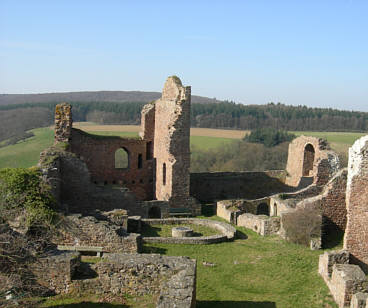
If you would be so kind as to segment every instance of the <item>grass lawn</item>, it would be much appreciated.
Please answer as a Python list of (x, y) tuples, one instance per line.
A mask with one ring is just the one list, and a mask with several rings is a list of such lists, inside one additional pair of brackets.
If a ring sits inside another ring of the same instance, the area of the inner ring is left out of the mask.
[[(222, 307), (236, 308), (245, 307), (266, 308), (325, 307), (337, 307), (329, 293), (328, 289), (323, 280), (318, 274), (318, 257), (324, 251), (312, 251), (305, 247), (288, 243), (276, 236), (262, 237), (252, 231), (241, 227), (237, 227), (241, 238), (231, 242), (208, 245), (147, 244), (144, 248), (146, 252), (178, 256), (183, 255), (188, 256), (197, 260), (197, 308), (210, 308)], [(214, 268), (203, 265), (203, 261), (214, 263)]]

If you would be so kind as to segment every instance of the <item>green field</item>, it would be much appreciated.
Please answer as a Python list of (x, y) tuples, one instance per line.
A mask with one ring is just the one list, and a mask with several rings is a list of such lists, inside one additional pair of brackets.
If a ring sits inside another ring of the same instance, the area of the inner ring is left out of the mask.
[[(41, 151), (52, 145), (53, 141), (53, 130), (49, 128), (39, 128), (30, 131), (34, 132), (35, 136), (10, 146), (0, 148), (0, 168), (11, 167), (28, 167), (36, 165), (39, 159), (39, 155)], [(199, 136), (191, 136), (191, 145), (197, 148), (206, 150), (211, 148), (215, 148), (224, 144), (234, 142), (235, 139)], [(118, 136), (125, 137), (138, 137), (137, 132), (119, 132), (91, 131), (90, 133), (98, 135)]]
[[(36, 135), (35, 136), (26, 140), (10, 146), (0, 148), (0, 168), (9, 167), (29, 167), (37, 164), (39, 157), (39, 152), (53, 144), (53, 131), (49, 128), (39, 128), (31, 131)], [(294, 132), (297, 136), (306, 135), (325, 138), (329, 141), (333, 149), (346, 158), (348, 149), (356, 139), (366, 134), (362, 133), (336, 132)], [(217, 132), (223, 136), (223, 131), (213, 129), (213, 136), (191, 136), (191, 146), (194, 151), (197, 149), (203, 150), (214, 149), (236, 141), (238, 139), (221, 137), (215, 137)], [(90, 131), (91, 134), (128, 137), (137, 137), (139, 133), (135, 132), (105, 131)], [(208, 128), (206, 133), (208, 135)]]

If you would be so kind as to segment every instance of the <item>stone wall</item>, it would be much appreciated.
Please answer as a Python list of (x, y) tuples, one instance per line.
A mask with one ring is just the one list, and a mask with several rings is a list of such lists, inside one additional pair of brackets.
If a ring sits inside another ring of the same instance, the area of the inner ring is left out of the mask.
[(48, 256), (40, 258), (38, 262), (31, 264), (30, 268), (35, 277), (36, 282), (47, 288), (54, 294), (65, 294), (71, 292), (85, 296), (89, 294), (106, 296), (108, 293), (108, 298), (134, 296), (153, 295), (153, 298), (158, 298), (155, 306), (159, 308), (170, 307), (194, 308), (196, 304), (196, 261), (185, 257), (176, 257), (153, 254), (130, 254), (114, 253), (103, 256), (102, 261), (91, 265), (88, 270), (89, 275), (94, 272), (96, 276), (92, 279), (84, 278), (86, 267), (81, 265), (79, 252), (69, 252), (53, 251)]
[(245, 213), (240, 215), (237, 220), (237, 225), (243, 227), (250, 229), (254, 231), (263, 236), (274, 234), (275, 234), (279, 231), (280, 227), (280, 217), (271, 217), (264, 215), (256, 215), (248, 213)]
[(74, 281), (73, 285), (74, 291), (81, 292), (89, 291), (95, 294), (100, 295), (108, 293), (114, 296), (136, 296), (153, 295), (158, 298), (156, 307), (173, 307), (194, 308), (196, 300), (195, 296), (196, 292), (196, 261), (185, 257), (175, 257), (152, 254), (110, 254), (103, 257), (103, 261), (93, 265), (93, 270), (97, 272), (98, 278), (94, 279)]
[(72, 122), (72, 116), (71, 107), (70, 105), (66, 103), (61, 103), (63, 104), (58, 104), (55, 108), (55, 143), (61, 142), (65, 143), (69, 142), (71, 138)]
[[(70, 142), (70, 151), (86, 163), (91, 179), (92, 183), (105, 185), (110, 184), (122, 186), (129, 188), (139, 200), (153, 200), (153, 163), (152, 158), (147, 160), (147, 145), (148, 141), (144, 140), (132, 139), (109, 136), (98, 136), (92, 135), (77, 129), (72, 129), (72, 138)], [(115, 168), (115, 152), (120, 149), (124, 149), (128, 154), (129, 160), (129, 164), (128, 168)]]
[(285, 182), (287, 185), (294, 186), (298, 186), (301, 180), (305, 177), (313, 177), (313, 182), (319, 185), (323, 185), (327, 183), (331, 177), (340, 167), (339, 160), (337, 154), (330, 150), (329, 146), (324, 139), (307, 136), (300, 136), (292, 141), (289, 146), (288, 158), (286, 170), (288, 175)]
[[(349, 307), (360, 307), (353, 305), (357, 300), (356, 295), (352, 304), (351, 301), (355, 294), (363, 292), (368, 294), (368, 281), (363, 271), (356, 265), (349, 264), (349, 252), (345, 251), (333, 251), (331, 252), (326, 252), (320, 256), (319, 263), (319, 273), (323, 278), (329, 288), (331, 293), (339, 308)], [(364, 307), (366, 306), (359, 306)]]
[(274, 171), (256, 172), (222, 172), (200, 173), (190, 173), (190, 194), (202, 203), (211, 202), (228, 199), (256, 199), (282, 192), (295, 191), (296, 187), (289, 187), (283, 183), (286, 173), (282, 170), (272, 170)]
[(336, 173), (334, 177), (327, 183), (323, 190), (321, 194), (310, 198), (307, 198), (297, 204), (297, 207), (312, 207), (321, 210), (323, 217), (323, 230), (322, 234), (326, 235), (331, 232), (344, 231), (346, 226), (346, 220), (347, 216), (346, 211), (346, 197), (347, 169), (343, 169)]
[(189, 143), (190, 139), (190, 117), (191, 87), (183, 87), (179, 78), (172, 76), (167, 79), (162, 92), (162, 98), (155, 102), (155, 126), (154, 149), (154, 155), (156, 162), (156, 182), (155, 191), (157, 200), (163, 200), (170, 201), (171, 207), (185, 207), (185, 203), (189, 196), (189, 189), (190, 147)]
[(217, 202), (216, 215), (234, 224), (237, 224), (237, 220), (240, 215), (246, 213), (257, 215), (263, 214), (269, 216), (270, 216), (270, 198), (268, 197), (252, 200), (241, 199), (227, 200), (222, 200)]
[(349, 154), (348, 173), (346, 195), (347, 217), (347, 223), (344, 240), (344, 248), (350, 252), (351, 256), (351, 260), (353, 263), (360, 264), (365, 272), (368, 272), (368, 189), (368, 136), (364, 136), (356, 141), (349, 150)]
[(80, 265), (80, 254), (76, 252), (71, 252), (51, 251), (48, 255), (37, 259), (37, 262), (30, 264), (29, 267), (35, 278), (35, 281), (40, 285), (45, 287), (49, 289), (51, 294), (63, 294), (67, 293), (71, 291), (72, 279), (77, 269)]
[(100, 247), (103, 252), (116, 252), (135, 253), (141, 251), (141, 238), (139, 234), (132, 233), (128, 234), (123, 227), (111, 223), (110, 221), (98, 220), (94, 217), (90, 216), (82, 216), (77, 214), (73, 215), (65, 216), (65, 218), (61, 223), (54, 236), (53, 241), (56, 245), (69, 246), (69, 249), (78, 250), (82, 248), (85, 250), (89, 247)]
[(67, 213), (78, 213), (89, 214), (93, 213), (97, 210), (106, 211), (117, 209), (126, 209), (129, 215), (146, 215), (145, 210), (139, 206), (135, 197), (131, 192), (124, 188), (97, 185), (91, 182), (90, 175), (86, 164), (73, 153), (59, 149), (55, 146), (41, 152), (39, 165), (43, 173), (43, 180), (52, 187), (52, 192), (55, 198), (58, 202), (61, 210)]

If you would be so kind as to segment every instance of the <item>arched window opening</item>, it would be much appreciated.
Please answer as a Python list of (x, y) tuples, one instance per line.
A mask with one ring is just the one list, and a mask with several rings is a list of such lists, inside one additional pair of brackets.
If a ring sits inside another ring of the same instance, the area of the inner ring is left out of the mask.
[(269, 205), (268, 207), (267, 203), (262, 203), (260, 204), (259, 204), (257, 208), (257, 213), (255, 214), (260, 215), (265, 215), (269, 216)]
[(129, 168), (129, 154), (127, 150), (123, 148), (119, 148), (115, 153), (115, 168), (118, 169), (124, 169)]
[(161, 211), (159, 207), (155, 206), (149, 209), (148, 216), (150, 218), (161, 218)]
[(277, 205), (275, 202), (273, 206), (274, 207), (273, 210), (273, 216), (277, 216)]
[(315, 152), (314, 148), (311, 144), (307, 144), (305, 147), (304, 151), (303, 170), (303, 176), (311, 176), (311, 172), (313, 171), (314, 160), (315, 156)]
[(166, 185), (166, 163), (163, 163), (162, 175), (163, 181), (163, 185)]

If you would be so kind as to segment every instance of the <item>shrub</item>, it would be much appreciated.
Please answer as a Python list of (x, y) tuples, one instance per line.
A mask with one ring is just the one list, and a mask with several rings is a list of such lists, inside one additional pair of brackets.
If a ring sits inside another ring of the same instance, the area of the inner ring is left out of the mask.
[(292, 212), (282, 215), (282, 223), (285, 233), (286, 239), (291, 242), (298, 244), (309, 246), (312, 238), (320, 237), (321, 235), (322, 222), (321, 215), (320, 211), (314, 208), (310, 207), (308, 208), (300, 208)]
[(295, 135), (282, 130), (277, 130), (270, 128), (261, 128), (254, 130), (249, 134), (244, 137), (244, 141), (246, 141), (252, 143), (259, 143), (263, 144), (267, 147), (271, 147), (275, 146), (284, 142), (288, 142), (292, 140), (297, 137)]
[(40, 171), (36, 168), (8, 168), (0, 170), (0, 215), (4, 220), (8, 220), (9, 216), (14, 212), (16, 216), (20, 211), (25, 210), (26, 214), (26, 222), (27, 226), (33, 226), (37, 225), (44, 226), (49, 225), (52, 221), (55, 215), (55, 213), (53, 209), (54, 201), (50, 191), (50, 187), (42, 181)]

